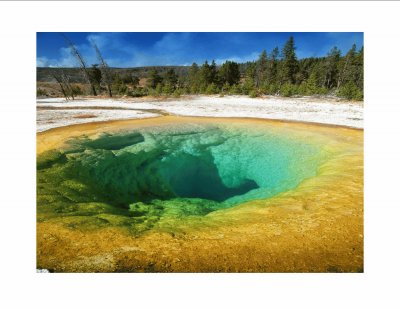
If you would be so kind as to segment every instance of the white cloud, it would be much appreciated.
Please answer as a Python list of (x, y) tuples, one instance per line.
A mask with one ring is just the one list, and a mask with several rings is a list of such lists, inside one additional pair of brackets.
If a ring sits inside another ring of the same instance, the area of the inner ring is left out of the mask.
[(257, 60), (260, 54), (260, 52), (252, 52), (252, 53), (242, 56), (231, 56), (221, 59), (216, 59), (215, 62), (219, 65), (225, 62), (226, 61), (233, 61), (239, 63), (245, 63), (245, 62)]
[(49, 63), (50, 63), (48, 58), (46, 57), (38, 57), (37, 59), (36, 66), (39, 67), (46, 67), (50, 66)]
[[(50, 59), (46, 57), (37, 57), (37, 66), (40, 67), (78, 67), (79, 63), (72, 54), (69, 47), (62, 47), (59, 51), (59, 57), (55, 59)], [(76, 46), (76, 47), (80, 53), (83, 57), (87, 65), (90, 66), (93, 64), (97, 63), (97, 60), (95, 52), (90, 44), (91, 43), (87, 43)]]
[(165, 53), (165, 52), (180, 51), (188, 45), (192, 39), (192, 34), (190, 33), (166, 33), (161, 40), (157, 41), (154, 45), (154, 50)]

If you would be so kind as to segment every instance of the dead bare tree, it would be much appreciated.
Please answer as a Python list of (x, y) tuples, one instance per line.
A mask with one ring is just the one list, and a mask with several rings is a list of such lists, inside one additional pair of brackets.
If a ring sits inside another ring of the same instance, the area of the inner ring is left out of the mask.
[(63, 94), (66, 100), (69, 100), (71, 97), (73, 101), (74, 99), (74, 91), (73, 87), (70, 82), (69, 76), (60, 68), (52, 74), (53, 78), (56, 80), (60, 87), (61, 91)]
[(62, 34), (70, 49), (71, 53), (79, 63), (81, 70), (87, 83), (90, 85), (92, 94), (96, 97), (97, 93), (95, 87), (90, 77), (89, 70), (88, 72), (87, 66), (82, 56), (77, 49), (71, 40), (64, 34)]
[(65, 73), (62, 69), (61, 74), (61, 79), (65, 87), (65, 89), (66, 87), (68, 91), (73, 101), (74, 99), (74, 90), (70, 82), (69, 76), (65, 74)]
[(56, 80), (59, 85), (62, 92), (66, 100), (68, 100), (69, 99), (68, 92), (63, 81), (62, 77), (58, 75), (55, 73), (52, 74), (52, 75), (55, 80)]
[(91, 43), (96, 52), (97, 57), (100, 64), (100, 68), (102, 75), (103, 82), (105, 83), (110, 97), (112, 97), (112, 91), (111, 87), (112, 83), (112, 78), (111, 73), (107, 64), (102, 56), (100, 51), (94, 40), (92, 40)]

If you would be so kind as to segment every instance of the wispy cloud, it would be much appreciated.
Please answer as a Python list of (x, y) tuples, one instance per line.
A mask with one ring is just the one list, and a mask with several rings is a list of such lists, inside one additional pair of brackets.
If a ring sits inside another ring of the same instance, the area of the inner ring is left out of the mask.
[[(85, 43), (76, 46), (88, 65), (97, 63), (96, 54), (90, 42), (95, 42), (103, 54), (108, 64), (113, 67), (127, 67), (161, 65), (189, 65), (193, 62), (203, 63), (206, 60), (211, 61), (208, 57), (200, 56), (202, 45), (196, 49), (195, 34), (191, 33), (166, 33), (160, 40), (156, 41), (147, 49), (141, 50), (125, 41), (121, 35), (110, 33), (88, 34)], [(75, 67), (79, 65), (67, 46), (59, 49), (59, 57), (50, 59), (46, 57), (37, 57), (37, 67)], [(216, 59), (217, 64), (220, 64), (227, 60), (242, 62), (251, 61), (257, 58), (257, 52), (252, 53), (244, 56), (230, 55), (226, 57)], [(189, 52), (192, 47), (197, 54)], [(114, 56), (117, 52), (120, 56)]]
[(217, 59), (215, 60), (218, 65), (222, 64), (223, 63), (228, 60), (228, 61), (232, 61), (240, 63), (242, 63), (257, 60), (260, 54), (260, 52), (253, 52), (249, 54), (242, 56), (232, 56), (225, 58)]
[(46, 57), (37, 57), (36, 62), (36, 66), (39, 67), (51, 67), (53, 66), (50, 60)]
[[(72, 54), (68, 47), (64, 47), (59, 50), (60, 57), (56, 58), (38, 57), (37, 60), (37, 66), (40, 67), (75, 67), (79, 66), (79, 64)], [(89, 51), (88, 46), (84, 45), (81, 45), (77, 47), (84, 57), (87, 63), (91, 64), (95, 63), (94, 58), (95, 54)]]
[(166, 33), (162, 38), (162, 39), (156, 42), (155, 43), (153, 48), (156, 52), (160, 53), (179, 52), (185, 49), (187, 49), (187, 47), (191, 45), (192, 41), (193, 35), (192, 33)]

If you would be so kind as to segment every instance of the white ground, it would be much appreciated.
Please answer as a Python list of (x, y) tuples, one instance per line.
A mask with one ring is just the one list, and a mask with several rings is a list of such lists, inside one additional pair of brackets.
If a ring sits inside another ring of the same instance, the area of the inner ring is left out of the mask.
[[(118, 119), (125, 119), (142, 118), (157, 117), (157, 114), (150, 113), (132, 110), (115, 110), (87, 109), (79, 109), (63, 110), (59, 109), (51, 110), (45, 110), (39, 109), (37, 112), (37, 132), (44, 131), (49, 129), (64, 126), (75, 124), (99, 121), (106, 121)], [(87, 114), (91, 118), (86, 118)], [(83, 116), (85, 118), (78, 118)]]
[[(156, 99), (79, 99), (72, 101), (66, 101), (62, 98), (42, 99), (37, 99), (37, 131), (43, 131), (57, 127), (86, 122), (155, 117), (165, 114), (188, 116), (226, 117), (242, 117), (289, 120), (338, 125), (359, 128), (363, 128), (363, 107), (361, 103), (341, 101), (333, 99), (303, 98), (281, 98), (277, 97), (257, 98), (251, 98), (243, 96), (196, 96), (164, 100)], [(82, 116), (86, 118), (78, 118)]]

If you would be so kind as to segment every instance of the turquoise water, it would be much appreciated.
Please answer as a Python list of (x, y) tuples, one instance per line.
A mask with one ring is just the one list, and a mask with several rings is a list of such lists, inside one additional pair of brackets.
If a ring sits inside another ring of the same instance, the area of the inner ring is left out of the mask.
[[(81, 218), (73, 224), (83, 225), (88, 221), (98, 225), (117, 224), (127, 225), (142, 229), (150, 228), (164, 216), (180, 217), (194, 215), (204, 215), (213, 211), (234, 206), (247, 201), (267, 198), (294, 188), (303, 180), (316, 175), (318, 167), (323, 159), (321, 146), (302, 140), (297, 140), (277, 131), (257, 130), (244, 126), (200, 125), (189, 124), (185, 125), (155, 127), (112, 134), (103, 134), (94, 139), (85, 137), (71, 140), (68, 148), (57, 151), (51, 151), (38, 156), (38, 213), (43, 215), (43, 220), (58, 217), (73, 216)], [(111, 217), (106, 214), (120, 217)]]

